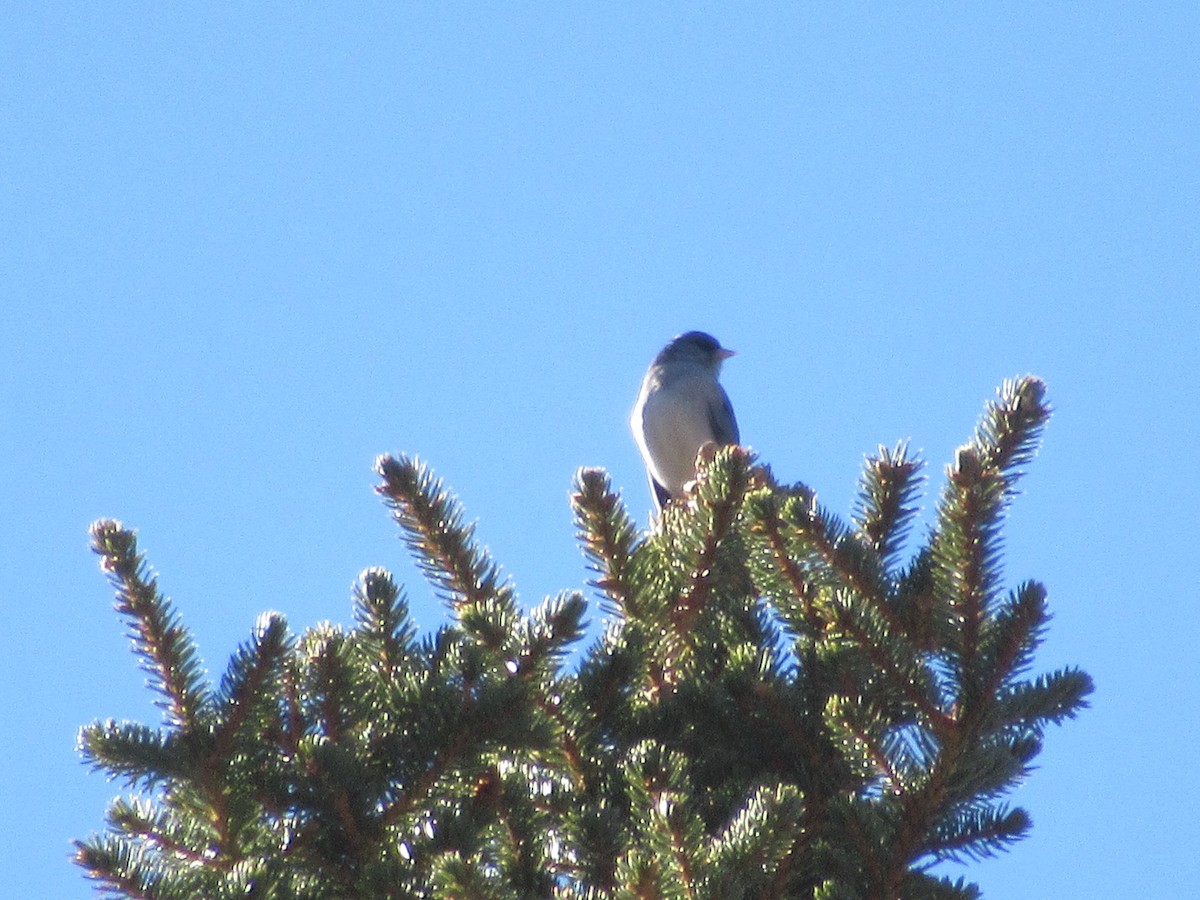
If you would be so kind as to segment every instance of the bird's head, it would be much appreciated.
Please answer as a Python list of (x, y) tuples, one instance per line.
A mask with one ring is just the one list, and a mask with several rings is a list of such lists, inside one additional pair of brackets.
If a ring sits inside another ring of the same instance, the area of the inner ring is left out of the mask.
[(716, 339), (707, 333), (698, 331), (690, 331), (676, 337), (665, 346), (653, 363), (657, 365), (674, 362), (690, 362), (700, 364), (718, 371), (724, 360), (734, 355), (735, 351), (722, 347)]

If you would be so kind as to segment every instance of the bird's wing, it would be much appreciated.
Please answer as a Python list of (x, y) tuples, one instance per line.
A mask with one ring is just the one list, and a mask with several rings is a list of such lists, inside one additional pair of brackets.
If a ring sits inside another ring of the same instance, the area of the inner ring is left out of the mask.
[(739, 430), (733, 410), (727, 395), (717, 383), (715, 389), (708, 398), (708, 416), (714, 439), (720, 444), (738, 444), (740, 439)]

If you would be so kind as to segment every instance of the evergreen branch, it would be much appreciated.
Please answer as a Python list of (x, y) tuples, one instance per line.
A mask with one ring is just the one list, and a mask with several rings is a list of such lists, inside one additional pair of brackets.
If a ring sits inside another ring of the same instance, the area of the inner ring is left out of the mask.
[(825, 711), (824, 719), (842, 756), (852, 765), (858, 778), (866, 784), (883, 777), (885, 791), (899, 791), (905, 787), (908, 780), (905, 773), (897, 766), (889, 749), (885, 732), (886, 720), (877, 710), (872, 710), (862, 698), (836, 696), (830, 698)]
[(335, 896), (344, 896), (347, 888), (362, 872), (377, 848), (372, 838), (379, 834), (370, 814), (374, 797), (369, 794), (375, 786), (367, 768), (351, 747), (336, 743), (322, 734), (306, 735), (299, 743), (294, 761), (297, 786), (293, 812), (287, 830), (289, 841), (287, 849), (321, 877), (339, 883), (343, 889)]
[(502, 583), (499, 568), (474, 542), (474, 525), (464, 525), (461, 507), (425, 464), (415, 459), (381, 456), (376, 461), (375, 470), (383, 479), (383, 484), (376, 488), (392, 511), (419, 566), (431, 582), (442, 591), (444, 601), (456, 612), (493, 601), (503, 610), (515, 609), (512, 585)]
[(570, 646), (582, 636), (583, 618), (586, 611), (586, 601), (578, 591), (563, 593), (545, 602), (533, 610), (532, 614), (523, 620), (519, 629), (521, 652), (518, 659), (518, 672), (529, 678), (532, 673), (543, 673), (548, 669), (555, 670)]
[(691, 573), (684, 592), (671, 612), (671, 621), (677, 634), (683, 639), (691, 633), (697, 617), (707, 602), (712, 589), (712, 577), (720, 544), (726, 538), (736, 519), (749, 482), (750, 457), (744, 449), (734, 444), (717, 450), (714, 460), (698, 472), (698, 496), (703, 525), (702, 535), (690, 563)]
[(266, 613), (259, 617), (252, 640), (237, 649), (222, 680), (217, 700), (222, 706), (213, 754), (215, 760), (226, 760), (235, 737), (256, 706), (272, 705), (273, 693), (266, 689), (267, 682), (275, 675), (288, 648), (286, 619), (276, 613)]
[(783, 505), (782, 518), (790, 526), (797, 545), (799, 558), (803, 561), (810, 579), (818, 585), (830, 587), (846, 586), (867, 601), (893, 632), (902, 634), (899, 622), (889, 602), (878, 555), (835, 517), (820, 507), (814, 494), (805, 490), (789, 497)]
[(901, 633), (890, 631), (887, 620), (878, 614), (878, 608), (868, 604), (854, 592), (840, 591), (834, 593), (830, 607), (835, 628), (851, 639), (854, 643), (887, 679), (887, 685), (917, 711), (936, 733), (940, 734), (955, 727), (954, 720), (934, 703), (928, 668), (923, 665), (915, 648), (908, 644)]
[(761, 541), (759, 557), (765, 562), (768, 570), (778, 573), (786, 586), (785, 590), (771, 592), (777, 608), (791, 622), (794, 632), (811, 638), (820, 633), (824, 622), (814, 607), (816, 588), (803, 572), (800, 562), (791, 553), (783, 530), (785, 526), (779, 496), (773, 491), (756, 491), (748, 496), (746, 505), (750, 533)]
[(639, 673), (643, 676), (638, 686), (641, 701), (653, 703), (671, 695), (688, 672), (685, 665), (693, 660), (690, 645), (683, 634), (670, 627), (658, 627), (658, 622), (651, 622), (649, 627), (638, 627), (641, 623), (627, 627), (624, 631), (629, 648), (636, 648)]
[(122, 777), (132, 786), (151, 787), (171, 780), (188, 778), (195, 770), (195, 762), (190, 745), (177, 734), (166, 734), (143, 725), (109, 719), (84, 727), (79, 734), (79, 748), (84, 760), (96, 770), (106, 770), (109, 775)]
[(803, 691), (795, 682), (785, 687), (793, 699), (792, 703), (784, 703), (778, 685), (763, 680), (754, 686), (754, 697), (761, 701), (774, 727), (786, 737), (786, 741), (801, 757), (806, 776), (795, 780), (796, 787), (805, 791), (803, 798), (804, 814), (794, 819), (795, 832), (763, 896), (789, 896), (784, 887), (792, 880), (813, 867), (814, 848), (828, 827), (829, 807), (836, 797), (846, 794), (849, 766), (836, 754), (822, 715), (824, 694), (813, 687), (810, 679)]
[(986, 732), (1014, 726), (1032, 729), (1040, 734), (1046, 724), (1060, 724), (1088, 706), (1086, 697), (1094, 691), (1094, 684), (1087, 673), (1073, 667), (1038, 677), (1035, 681), (1017, 684), (1000, 693), (981, 725)]
[(750, 867), (768, 873), (772, 871), (789, 848), (800, 827), (804, 814), (804, 798), (793, 785), (779, 783), (771, 785), (758, 785), (751, 790), (733, 816), (713, 838), (714, 858), (719, 872), (723, 860), (739, 868), (746, 868), (744, 863), (734, 863), (736, 859), (753, 860)]
[(898, 900), (978, 900), (982, 896), (977, 886), (960, 878), (953, 882), (946, 878), (935, 878), (923, 872), (910, 872), (902, 882)]
[(1002, 687), (1010, 684), (1012, 680), (1031, 664), (1034, 651), (1040, 643), (1049, 616), (1046, 606), (1046, 592), (1043, 586), (1035, 582), (1027, 582), (1015, 591), (995, 614), (985, 624), (980, 646), (981, 674), (983, 681), (982, 696), (990, 698)]
[(514, 808), (516, 804), (516, 791), (511, 789), (494, 766), (482, 775), (477, 783), (474, 800), (489, 811), (499, 823), (504, 840), (504, 847), (511, 862), (511, 868), (527, 876), (531, 861), (530, 842), (525, 840), (525, 835), (520, 834), (519, 815)]
[(757, 785), (749, 794), (731, 819), (713, 839), (711, 873), (705, 885), (707, 897), (748, 896), (753, 888), (766, 881), (756, 895), (766, 897), (793, 896), (787, 885), (800, 875), (796, 847), (811, 837), (805, 825), (811, 818), (800, 792), (793, 784)]
[(91, 526), (92, 548), (101, 558), (101, 567), (108, 575), (117, 592), (116, 610), (127, 620), (135, 651), (143, 660), (142, 668), (151, 676), (151, 685), (164, 699), (163, 706), (169, 725), (187, 731), (196, 731), (209, 704), (197, 652), (190, 635), (173, 609), (170, 601), (159, 593), (156, 579), (148, 569), (142, 555), (138, 553), (135, 533), (114, 520), (99, 520)]
[(891, 762), (891, 769), (903, 780), (893, 783), (897, 791), (908, 790), (919, 783), (923, 776), (935, 762), (941, 750), (941, 745), (933, 731), (919, 724), (897, 724), (889, 718), (885, 723), (886, 730), (883, 736), (883, 751)]
[(436, 862), (436, 867), (430, 878), (431, 896), (444, 897), (448, 900), (508, 900), (504, 896), (501, 885), (477, 866), (472, 866), (461, 851), (456, 850), (441, 855)]
[(365, 862), (370, 848), (351, 802), (348, 791), (340, 785), (333, 793), (331, 798), (331, 806), (334, 812), (338, 823), (348, 843), (352, 857), (360, 865)]
[(465, 729), (459, 729), (426, 764), (422, 773), (411, 785), (403, 786), (395, 798), (384, 807), (381, 817), (382, 825), (390, 827), (418, 809), (420, 803), (427, 802), (435, 786), (460, 760), (468, 746), (469, 736)]
[(334, 743), (340, 743), (355, 726), (359, 717), (354, 714), (353, 701), (358, 695), (353, 682), (350, 668), (345, 657), (345, 636), (333, 626), (324, 626), (311, 632), (306, 637), (308, 683), (306, 692), (312, 702), (320, 733)]
[(950, 645), (959, 693), (960, 715), (984, 701), (979, 652), (980, 635), (1000, 582), (1000, 556), (1002, 548), (999, 531), (1004, 495), (1004, 482), (998, 469), (986, 467), (976, 447), (968, 445), (958, 449), (939, 511), (939, 525), (933, 544), (934, 578), (936, 588), (948, 603), (951, 614)]
[(630, 583), (630, 564), (637, 536), (637, 528), (621, 501), (619, 494), (613, 491), (607, 474), (598, 469), (584, 468), (575, 473), (575, 489), (571, 498), (579, 539), (591, 568), (599, 577), (590, 584), (602, 591), (628, 618), (637, 618), (636, 595)]
[(581, 594), (573, 592), (560, 596), (536, 609), (525, 625), (524, 649), (518, 664), (518, 673), (525, 679), (539, 678), (543, 689), (534, 693), (533, 702), (546, 718), (554, 724), (559, 744), (575, 785), (581, 789), (584, 782), (583, 762), (575, 731), (567, 717), (563, 705), (562, 685), (558, 683), (556, 671), (545, 672), (549, 665), (557, 666), (567, 647), (581, 636), (582, 618), (587, 606)]
[(688, 836), (684, 830), (678, 816), (672, 815), (676, 809), (676, 801), (665, 795), (661, 795), (654, 799), (653, 808), (657, 817), (661, 818), (661, 833), (669, 851), (666, 857), (667, 864), (665, 874), (670, 878), (671, 886), (667, 893), (668, 897), (675, 895), (690, 900), (696, 896), (695, 885), (696, 879), (688, 849)]
[(554, 824), (535, 803), (543, 777), (511, 765), (503, 776), (499, 767), (494, 766), (483, 774), (477, 782), (474, 799), (499, 824), (501, 839), (500, 867), (506, 872), (510, 883), (521, 896), (550, 897), (554, 878), (554, 861), (548, 858), (542, 838), (554, 829)]
[(1001, 807), (970, 805), (963, 808), (954, 808), (932, 827), (929, 841), (922, 851), (943, 860), (957, 860), (964, 856), (976, 861), (989, 857), (1026, 836), (1032, 824), (1028, 814), (1021, 808), (1008, 809)]
[(1040, 742), (1026, 734), (1003, 734), (992, 738), (981, 738), (971, 742), (944, 780), (942, 803), (948, 808), (981, 804), (985, 801), (997, 799), (1015, 787), (1028, 773), (1028, 762), (1040, 749)]
[[(235, 746), (240, 745), (248, 753), (260, 758), (266, 755), (270, 744), (266, 737), (278, 724), (277, 692), (269, 682), (277, 678), (289, 646), (286, 620), (278, 613), (265, 613), (259, 617), (251, 641), (240, 645), (232, 658), (224, 676), (216, 699), (219, 709), (213, 737), (205, 742), (205, 749), (193, 774), (194, 783), (209, 810), (210, 823), (217, 836), (214, 844), (221, 850), (216, 862), (223, 868), (228, 867), (241, 854), (234, 844), (238, 826), (231, 818), (231, 808), (244, 807), (250, 798), (236, 796), (236, 777), (230, 768)], [(259, 814), (258, 805), (252, 805), (252, 817)]]
[(888, 862), (872, 890), (883, 896), (904, 895), (900, 888), (911, 874), (910, 865), (923, 854), (931, 851), (926, 841), (939, 828), (949, 828), (957, 809), (965, 825), (984, 821), (991, 807), (982, 805), (981, 799), (1002, 793), (1024, 774), (1027, 762), (1036, 751), (1036, 745), (1020, 741), (1007, 745), (993, 743), (980, 745), (980, 724), (973, 715), (966, 723), (956, 723), (942, 734), (943, 742), (922, 784), (899, 795), (899, 819), (888, 843)]
[(519, 633), (522, 617), (512, 601), (502, 602), (494, 598), (488, 598), (478, 603), (460, 606), (457, 610), (459, 624), (463, 632), (488, 651), (488, 658), (491, 665), (507, 668), (513, 665), (513, 657), (520, 652)]
[(631, 686), (639, 676), (638, 654), (629, 645), (629, 629), (618, 623), (607, 628), (582, 661), (574, 682), (579, 699), (571, 706), (578, 711), (582, 738), (592, 741), (599, 735), (606, 741), (610, 740), (614, 720), (623, 719), (628, 713), (628, 702), (633, 691)]
[[(880, 896), (899, 896), (902, 885), (911, 874), (910, 866), (924, 851), (926, 838), (937, 823), (946, 821), (947, 810), (961, 802), (969, 776), (969, 760), (977, 735), (974, 726), (969, 718), (967, 725), (952, 720), (940, 734), (940, 749), (931, 761), (926, 778), (920, 785), (899, 795), (899, 818), (887, 843), (886, 863), (872, 890)], [(976, 756), (977, 776), (984, 770), (982, 757)]]
[(870, 896), (888, 897), (899, 896), (901, 886), (911, 874), (910, 865), (919, 856), (928, 830), (942, 813), (945, 806), (945, 781), (953, 774), (959, 750), (957, 735), (952, 734), (951, 741), (935, 761), (924, 783), (914, 790), (906, 791), (899, 796), (900, 815), (899, 821), (886, 845), (884, 856), (885, 864), (874, 873)]
[[(293, 762), (302, 774), (301, 808), (322, 826), (310, 839), (305, 831), (297, 839), (314, 847), (321, 871), (343, 882), (364, 865), (371, 854), (370, 821), (376, 794), (382, 792), (381, 778), (372, 769), (359, 725), (369, 716), (369, 693), (359, 684), (345, 633), (326, 623), (307, 632), (298, 649), (300, 675), (295, 686), (303, 718), (308, 722), (296, 744)], [(284, 669), (284, 697), (289, 695), (292, 676)]]
[(702, 826), (695, 814), (685, 806), (684, 799), (689, 792), (685, 774), (686, 762), (682, 756), (658, 745), (643, 743), (633, 748), (625, 773), (626, 781), (641, 843), (648, 844), (655, 852), (654, 896), (690, 900), (696, 896), (697, 880), (695, 866)]
[(286, 756), (294, 758), (298, 751), (300, 743), (305, 734), (306, 726), (305, 717), (300, 695), (300, 684), (302, 677), (300, 657), (298, 653), (291, 653), (284, 658), (280, 679), (282, 712), (281, 730), (278, 736), (279, 742)]
[(950, 618), (949, 608), (944, 597), (935, 590), (933, 567), (933, 551), (927, 544), (917, 552), (897, 581), (895, 588), (897, 618), (909, 640), (924, 652), (936, 654), (940, 651), (947, 622)]
[(934, 581), (941, 595), (949, 602), (951, 614), (951, 643), (964, 713), (986, 699), (985, 678), (979, 657), (981, 634), (999, 588), (1002, 546), (999, 528), (1023, 466), (1032, 459), (1051, 410), (1044, 402), (1044, 384), (1032, 376), (1004, 383), (997, 401), (989, 403), (970, 443), (958, 450), (939, 510), (937, 533), (933, 543)]
[(886, 868), (890, 863), (888, 852), (894, 836), (894, 804), (870, 801), (858, 796), (842, 796), (832, 799), (828, 805), (828, 829), (830, 834), (823, 849), (830, 855), (826, 867), (828, 884), (841, 885), (845, 893), (831, 892), (830, 897), (850, 897), (862, 900), (894, 896), (881, 892), (888, 878)]
[(369, 568), (360, 575), (353, 588), (355, 618), (363, 635), (373, 652), (373, 660), (377, 663), (389, 682), (395, 682), (409, 662), (413, 650), (416, 628), (410, 617), (408, 602), (387, 571), (380, 568)]
[(972, 442), (985, 465), (1002, 473), (1006, 484), (1006, 498), (1015, 492), (1015, 482), (1024, 473), (1019, 469), (1030, 462), (1035, 455), (1042, 433), (1052, 411), (1045, 401), (1045, 384), (1033, 375), (1019, 378), (1005, 381), (998, 393), (998, 400), (988, 403)]
[(133, 900), (159, 900), (157, 886), (162, 874), (145, 864), (141, 854), (135, 852), (125, 840), (93, 838), (89, 841), (75, 841), (76, 852), (73, 861), (87, 872), (88, 877), (100, 883), (98, 889), (115, 897), (129, 898)]
[(921, 460), (908, 457), (908, 446), (900, 442), (893, 450), (880, 446), (876, 455), (866, 460), (861, 481), (855, 521), (863, 538), (878, 556), (884, 569), (890, 571), (893, 567), (918, 511), (915, 502), (923, 482)]
[(156, 811), (147, 804), (134, 805), (118, 798), (109, 812), (109, 822), (112, 827), (133, 838), (140, 839), (189, 864), (203, 865), (211, 862), (211, 829), (202, 826), (190, 828), (184, 839), (171, 838), (168, 833), (181, 825), (180, 817), (171, 815), (165, 810)]

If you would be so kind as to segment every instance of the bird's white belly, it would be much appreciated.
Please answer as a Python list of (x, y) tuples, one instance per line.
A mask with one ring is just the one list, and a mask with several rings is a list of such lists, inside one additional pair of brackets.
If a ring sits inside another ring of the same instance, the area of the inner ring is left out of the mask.
[(685, 483), (694, 478), (696, 457), (701, 446), (714, 439), (706, 405), (695, 401), (693, 396), (691, 402), (680, 402), (680, 397), (674, 395), (673, 389), (660, 389), (650, 394), (641, 407), (643, 433), (646, 445), (644, 454), (655, 480), (673, 495), (681, 494)]

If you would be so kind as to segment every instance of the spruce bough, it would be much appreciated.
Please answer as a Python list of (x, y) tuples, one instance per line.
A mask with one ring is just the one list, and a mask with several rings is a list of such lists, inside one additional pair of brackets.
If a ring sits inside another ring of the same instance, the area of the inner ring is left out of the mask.
[(417, 562), (448, 609), (451, 621), (431, 636), (418, 637), (402, 592), (383, 569), (366, 570), (354, 586), (354, 627), (321, 625), (295, 635), (278, 613), (263, 615), (216, 685), (206, 682), (191, 637), (139, 553), (133, 532), (109, 519), (92, 526), (92, 543), (117, 591), (117, 606), (165, 715), (161, 727), (105, 720), (80, 731), (81, 753), (91, 766), (125, 782), (134, 796), (112, 803), (106, 832), (77, 843), (76, 860), (106, 893), (126, 898), (402, 898), (963, 898), (980, 896), (978, 886), (929, 871), (939, 860), (970, 861), (1006, 848), (1029, 832), (1029, 816), (1003, 799), (1029, 773), (1047, 727), (1081, 711), (1093, 685), (1075, 668), (1029, 677), (1048, 619), (1045, 589), (1031, 580), (1008, 590), (1001, 584), (1002, 520), (1049, 415), (1042, 382), (1029, 377), (1006, 383), (950, 467), (930, 528), (912, 558), (902, 558), (922, 482), (921, 465), (902, 445), (866, 460), (857, 507), (848, 522), (832, 515), (804, 485), (783, 486), (743, 448), (723, 447), (703, 465), (690, 501), (668, 507), (653, 530), (641, 533), (601, 470), (580, 470), (572, 497), (579, 536), (607, 617), (603, 632), (577, 661), (567, 655), (584, 630), (585, 597), (566, 591), (528, 613), (474, 536), (456, 500), (421, 461), (384, 456), (377, 461), (378, 487)]

